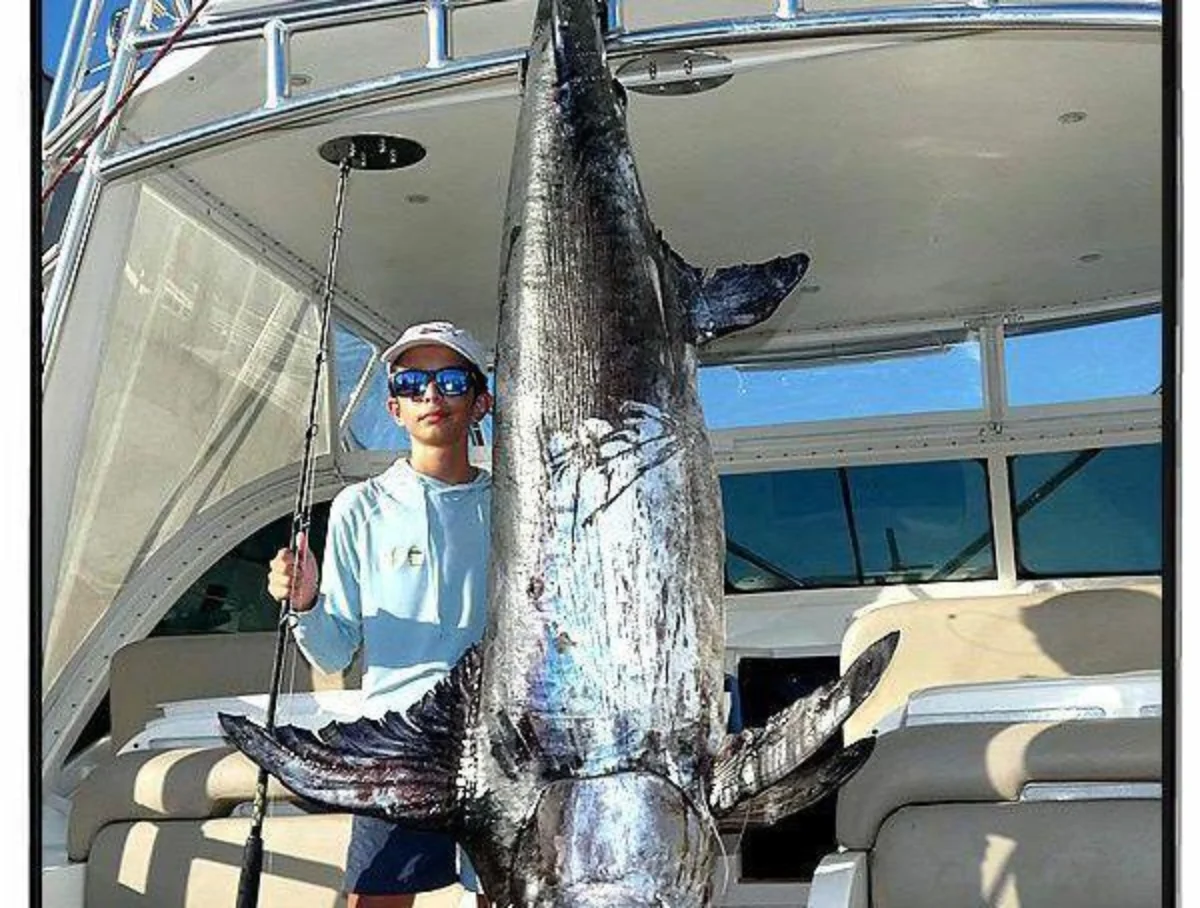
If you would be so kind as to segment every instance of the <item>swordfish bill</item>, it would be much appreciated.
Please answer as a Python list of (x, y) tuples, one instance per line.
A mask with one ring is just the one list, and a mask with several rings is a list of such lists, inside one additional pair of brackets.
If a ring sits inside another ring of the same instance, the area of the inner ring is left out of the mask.
[(721, 823), (765, 824), (811, 804), (843, 783), (868, 757), (871, 740), (840, 748), (841, 725), (875, 687), (897, 644), (895, 633), (875, 643), (838, 679), (775, 716), (762, 728), (727, 736), (724, 713), (723, 525), (718, 481), (695, 386), (698, 346), (768, 318), (803, 277), (809, 260), (802, 252), (709, 271), (689, 265), (666, 244), (649, 217), (626, 130), (623, 96), (609, 73), (600, 25), (603, 10), (591, 0), (540, 0), (526, 66), (502, 243), (489, 611), (486, 633), (443, 680), (407, 712), (309, 731), (284, 726), (269, 733), (242, 717), (221, 716), (227, 737), (299, 795), (328, 806), (452, 833), (466, 848), (492, 903), (515, 907), (709, 906)]

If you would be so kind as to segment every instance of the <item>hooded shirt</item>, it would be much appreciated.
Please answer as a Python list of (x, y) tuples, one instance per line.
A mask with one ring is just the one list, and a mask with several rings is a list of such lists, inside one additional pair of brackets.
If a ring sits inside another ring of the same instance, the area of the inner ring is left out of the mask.
[(390, 710), (405, 710), (447, 674), (466, 649), (483, 637), (485, 618), (492, 476), (481, 469), (470, 483), (451, 485), (419, 473), (401, 458), (381, 475), (347, 487), (335, 497), (331, 505), (319, 600), (309, 611), (296, 613), (293, 635), (308, 660), (328, 673), (346, 668), (361, 645), (363, 652), (364, 713), (375, 718)]

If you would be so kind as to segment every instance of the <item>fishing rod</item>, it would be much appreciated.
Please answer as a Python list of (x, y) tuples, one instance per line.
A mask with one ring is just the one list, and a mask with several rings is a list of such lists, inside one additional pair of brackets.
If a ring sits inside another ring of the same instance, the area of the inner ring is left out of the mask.
[[(289, 545), (294, 571), (307, 560), (315, 462), (313, 442), (318, 433), (317, 417), (322, 369), (325, 360), (336, 270), (342, 236), (346, 192), (350, 169), (371, 170), (397, 169), (415, 164), (425, 156), (424, 146), (410, 140), (386, 135), (363, 134), (332, 139), (322, 144), (317, 151), (323, 159), (338, 166), (334, 221), (323, 288), (318, 342), (315, 356), (299, 481), (292, 516)], [(257, 908), (263, 862), (262, 831), (265, 817), (269, 774), (260, 766), (256, 780), (251, 827), (244, 846), (235, 908)], [(289, 632), (295, 620), (292, 602), (293, 580), (280, 608), (264, 728), (270, 733), (274, 728)]]

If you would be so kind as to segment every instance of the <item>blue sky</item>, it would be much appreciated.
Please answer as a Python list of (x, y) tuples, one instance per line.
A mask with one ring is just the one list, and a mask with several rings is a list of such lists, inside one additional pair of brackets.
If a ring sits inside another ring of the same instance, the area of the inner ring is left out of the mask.
[(72, 9), (72, 4), (66, 0), (44, 0), (41, 6), (42, 20), (41, 48), (43, 69), (52, 75), (55, 70)]
[[(43, 69), (52, 76), (57, 68), (57, 64), (66, 32), (74, 6), (74, 0), (41, 0), (42, 21), (41, 48)], [(109, 14), (113, 9), (126, 5), (127, 0), (105, 0), (100, 21), (101, 32), (106, 27)]]
[[(764, 368), (711, 367), (700, 370), (699, 390), (707, 424), (712, 429), (750, 428), (786, 423), (975, 410), (983, 406), (983, 376), (978, 343), (974, 340), (944, 349), (895, 358)], [(1094, 325), (1010, 338), (1006, 348), (1009, 404), (1017, 406), (1069, 403), (1152, 393), (1161, 380), (1161, 315), (1154, 314)], [(389, 449), (405, 445), (384, 408), (385, 391), (382, 371), (377, 370), (368, 388), (366, 401), (357, 409), (350, 426), (361, 443), (372, 449)], [(370, 346), (339, 328), (336, 354), (339, 405), (345, 405), (364, 365), (371, 359)]]

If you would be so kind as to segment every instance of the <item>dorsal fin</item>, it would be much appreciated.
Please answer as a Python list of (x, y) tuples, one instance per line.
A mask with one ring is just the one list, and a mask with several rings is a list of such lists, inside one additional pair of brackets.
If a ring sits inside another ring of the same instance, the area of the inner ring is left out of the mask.
[(693, 341), (698, 346), (730, 333), (750, 327), (767, 319), (802, 279), (807, 270), (810, 260), (807, 254), (799, 252), (755, 264), (743, 264), (719, 268), (708, 273), (689, 264), (663, 239), (662, 244), (669, 266), (672, 270), (677, 293), (691, 314), (694, 334)]
[(390, 712), (379, 719), (362, 719), (352, 723), (332, 723), (315, 732), (286, 725), (269, 732), (243, 716), (218, 715), (228, 740), (299, 796), (328, 807), (369, 814), (427, 829), (453, 829), (461, 818), (464, 772), (464, 751), (477, 709), (482, 660), (478, 644), (467, 651), (447, 676), (404, 713)]

